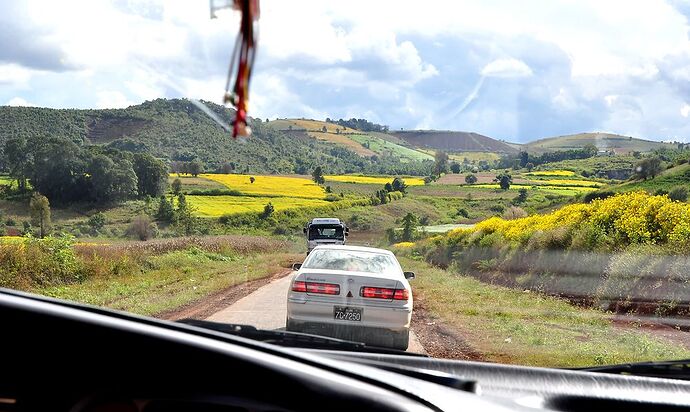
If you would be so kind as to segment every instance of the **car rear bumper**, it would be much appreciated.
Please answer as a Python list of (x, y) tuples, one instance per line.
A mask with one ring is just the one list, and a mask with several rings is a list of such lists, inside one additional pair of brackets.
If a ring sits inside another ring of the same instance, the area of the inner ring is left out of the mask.
[[(404, 306), (366, 305), (345, 302), (341, 303), (325, 302), (309, 299), (288, 298), (287, 307), (287, 313), (288, 319), (305, 324), (323, 325), (322, 328), (341, 329), (350, 327), (355, 329), (370, 328), (399, 332), (409, 329), (412, 309), (411, 303)], [(339, 320), (334, 319), (334, 306), (346, 306), (362, 308), (362, 321), (358, 322)]]
[(332, 337), (346, 340), (364, 343), (368, 345), (384, 347), (389, 347), (403, 350), (407, 350), (409, 339), (409, 328), (394, 329), (357, 325), (350, 322), (338, 324), (295, 320), (288, 317), (286, 325), (286, 330), (296, 332), (306, 333), (315, 335)]

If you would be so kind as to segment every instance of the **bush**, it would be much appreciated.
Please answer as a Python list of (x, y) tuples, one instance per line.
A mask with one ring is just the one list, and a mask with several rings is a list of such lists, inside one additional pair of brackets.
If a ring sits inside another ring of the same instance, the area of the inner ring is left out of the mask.
[(144, 215), (141, 215), (134, 218), (128, 227), (125, 234), (129, 237), (136, 238), (143, 241), (156, 237), (158, 234), (158, 228), (156, 224), (152, 222), (148, 216)]
[(0, 287), (26, 290), (37, 286), (52, 286), (72, 283), (81, 280), (81, 268), (73, 250), (73, 238), (65, 236), (57, 237), (48, 236), (44, 239), (30, 238), (21, 243), (3, 245), (0, 249)]
[(678, 186), (671, 189), (671, 190), (668, 195), (670, 199), (676, 201), (683, 202), (687, 201), (688, 197), (688, 191), (686, 187), (682, 186)]
[(504, 206), (499, 204), (494, 204), (496, 205), (492, 205), (489, 209), (490, 211), (501, 214), (502, 213), (505, 211), (505, 207)]
[(605, 199), (609, 197), (613, 196), (617, 193), (610, 191), (594, 191), (586, 194), (583, 199), (584, 203), (591, 203), (593, 200), (598, 199)]
[(457, 213), (459, 217), (460, 216), (465, 218), (469, 218), (469, 212), (464, 208), (460, 208)]
[(92, 229), (97, 231), (102, 229), (106, 223), (106, 219), (105, 215), (101, 212), (97, 212), (97, 213), (93, 215), (88, 219), (87, 223)]
[(7, 227), (8, 226), (14, 226), (18, 223), (12, 218), (8, 218), (5, 223)]
[(503, 214), (503, 219), (507, 220), (511, 220), (525, 217), (529, 214), (523, 209), (519, 207), (515, 206), (512, 206), (506, 210)]

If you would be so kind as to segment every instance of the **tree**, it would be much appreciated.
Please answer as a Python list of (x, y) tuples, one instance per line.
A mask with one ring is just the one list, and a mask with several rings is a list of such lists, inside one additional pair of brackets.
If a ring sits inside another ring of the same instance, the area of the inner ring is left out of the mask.
[(137, 192), (140, 197), (150, 196), (155, 197), (164, 194), (168, 183), (168, 168), (164, 162), (154, 157), (147, 153), (136, 153), (133, 159), (133, 169), (137, 178)]
[(402, 178), (396, 177), (392, 182), (392, 191), (398, 191), (404, 194), (407, 193), (407, 189), (408, 187), (405, 182)]
[(255, 177), (251, 176), (249, 179), (251, 184), (253, 184), (255, 181), (256, 180)]
[(324, 125), (322, 128), (322, 132), (325, 133), (327, 132), (327, 127)]
[(30, 208), (32, 224), (39, 227), (41, 239), (46, 236), (50, 228), (51, 224), (51, 218), (50, 205), (48, 200), (49, 199), (37, 192), (34, 192), (30, 200)]
[(512, 203), (516, 205), (519, 204), (526, 202), (528, 194), (527, 189), (523, 188), (522, 188), (518, 190), (518, 196), (517, 196), (513, 199)]
[(202, 173), (203, 173), (204, 169), (203, 164), (197, 160), (193, 161), (188, 164), (188, 173), (195, 177)]
[(222, 164), (220, 171), (224, 174), (229, 174), (233, 172), (235, 168), (235, 167), (234, 163), (230, 162), (226, 162)]
[(478, 179), (477, 179), (476, 175), (472, 174), (469, 174), (465, 176), (465, 182), (468, 184), (472, 184), (476, 183)]
[(262, 213), (261, 216), (262, 219), (266, 219), (270, 217), (274, 212), (274, 206), (270, 202), (266, 204)]
[(530, 162), (528, 162), (525, 166), (525, 168), (529, 171), (527, 172), (531, 172), (533, 170), (534, 166), (534, 164)]
[(24, 192), (27, 188), (27, 180), (30, 174), (32, 164), (31, 153), (24, 138), (12, 138), (5, 143), (4, 152), (5, 158), (9, 171), (9, 175), (17, 181), (19, 191)]
[(182, 229), (183, 233), (187, 235), (193, 234), (196, 227), (196, 220), (193, 214), (194, 210), (192, 206), (188, 204), (186, 200), (186, 196), (181, 192), (178, 196), (177, 208), (175, 211), (175, 222), (178, 228)]
[(313, 171), (312, 173), (312, 177), (314, 182), (320, 185), (325, 183), (325, 180), (321, 166), (317, 166)]
[(88, 181), (87, 174), (87, 161), (82, 150), (74, 143), (65, 139), (51, 138), (34, 148), (34, 160), (30, 178), (33, 188), (49, 198), (55, 203), (67, 203), (87, 198), (90, 194), (91, 185)]
[(505, 191), (509, 189), (511, 184), (512, 184), (512, 176), (506, 171), (496, 176), (495, 181), (499, 183), (501, 189)]
[(165, 196), (160, 196), (158, 209), (156, 215), (156, 219), (161, 221), (170, 223), (174, 220), (175, 216), (175, 211), (173, 205), (171, 201), (167, 200)]
[(635, 171), (636, 176), (645, 180), (649, 178), (653, 178), (661, 172), (661, 159), (657, 156), (653, 156), (642, 159), (636, 166)]
[(452, 162), (450, 166), (450, 169), (452, 173), (456, 174), (460, 173), (461, 169), (461, 165), (456, 162)]
[(92, 155), (87, 167), (88, 176), (85, 178), (90, 184), (90, 192), (89, 197), (98, 203), (104, 203), (114, 201), (122, 201), (134, 197), (137, 193), (137, 177), (132, 167), (132, 163), (127, 158), (121, 158), (116, 162), (106, 155), (101, 153), (96, 153)]
[(449, 157), (445, 152), (441, 151), (437, 151), (435, 155), (434, 174), (439, 175), (448, 172), (448, 161)]
[(402, 220), (403, 226), (402, 237), (402, 241), (408, 242), (414, 240), (417, 228), (418, 220), (416, 216), (411, 213), (407, 213)]
[(182, 183), (180, 179), (179, 178), (175, 178), (171, 186), (172, 192), (175, 196), (179, 195), (181, 193)]
[(522, 151), (520, 152), (519, 153), (519, 167), (525, 167), (526, 165), (529, 161), (529, 155), (527, 152), (523, 151)]
[(384, 190), (387, 192), (392, 192), (394, 190), (392, 184), (389, 182), (384, 185)]

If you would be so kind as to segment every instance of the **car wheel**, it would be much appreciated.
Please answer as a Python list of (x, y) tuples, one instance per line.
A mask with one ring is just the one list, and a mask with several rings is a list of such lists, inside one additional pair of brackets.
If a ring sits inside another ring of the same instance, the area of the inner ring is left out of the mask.
[(301, 331), (300, 330), (292, 320), (288, 318), (286, 318), (286, 331), (297, 332)]

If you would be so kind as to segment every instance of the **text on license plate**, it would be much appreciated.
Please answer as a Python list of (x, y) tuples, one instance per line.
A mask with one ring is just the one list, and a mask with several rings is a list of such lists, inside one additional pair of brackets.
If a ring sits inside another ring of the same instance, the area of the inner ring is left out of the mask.
[(354, 307), (334, 306), (334, 319), (336, 320), (353, 321), (360, 322), (362, 318), (362, 308)]

